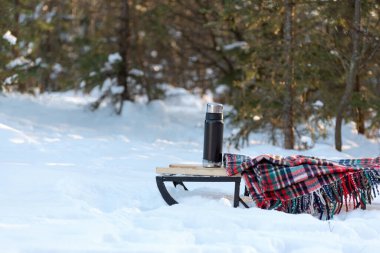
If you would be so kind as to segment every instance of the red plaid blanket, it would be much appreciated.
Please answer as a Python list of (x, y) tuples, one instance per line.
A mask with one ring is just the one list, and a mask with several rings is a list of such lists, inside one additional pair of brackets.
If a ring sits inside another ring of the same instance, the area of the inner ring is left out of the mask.
[(231, 154), (224, 154), (224, 165), (229, 176), (241, 173), (244, 179), (250, 195), (256, 203), (258, 207), (266, 209), (274, 209), (292, 213), (301, 213), (305, 212), (314, 214), (319, 213), (321, 219), (325, 213), (327, 219), (332, 218), (334, 214), (339, 213), (344, 204), (347, 211), (351, 206), (354, 208), (360, 207), (364, 209), (379, 192), (377, 187), (380, 182), (380, 158), (348, 159), (333, 161), (299, 155), (295, 156), (283, 157), (271, 155), (264, 155), (253, 158), (246, 156)]

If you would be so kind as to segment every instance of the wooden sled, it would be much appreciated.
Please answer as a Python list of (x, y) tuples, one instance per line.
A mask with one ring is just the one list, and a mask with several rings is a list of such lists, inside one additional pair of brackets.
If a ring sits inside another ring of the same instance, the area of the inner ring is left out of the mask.
[(188, 190), (184, 183), (185, 182), (231, 182), (235, 183), (233, 199), (233, 207), (238, 207), (240, 202), (247, 208), (249, 208), (247, 204), (240, 198), (240, 190), (241, 176), (240, 174), (233, 176), (227, 176), (226, 172), (224, 168), (205, 168), (200, 165), (184, 164), (172, 164), (167, 167), (156, 167), (156, 173), (161, 175), (156, 176), (156, 181), (158, 189), (166, 203), (169, 205), (179, 204), (170, 194), (165, 186), (165, 182), (173, 182), (174, 186), (181, 185), (183, 186), (185, 190)]

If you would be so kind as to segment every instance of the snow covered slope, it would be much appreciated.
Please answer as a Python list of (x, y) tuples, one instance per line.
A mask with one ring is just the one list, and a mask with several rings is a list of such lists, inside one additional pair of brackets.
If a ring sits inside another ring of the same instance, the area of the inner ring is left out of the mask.
[[(380, 245), (380, 198), (366, 210), (356, 210), (335, 216), (333, 221), (321, 221), (307, 214), (295, 215), (257, 209), (232, 208), (227, 196), (232, 194), (233, 185), (197, 183), (187, 184), (191, 191), (185, 192), (180, 189), (169, 188), (182, 204), (169, 207), (162, 199), (155, 186), (155, 167), (175, 163), (200, 163), (202, 155), (203, 124), (205, 101), (182, 90), (171, 90), (166, 101), (155, 101), (147, 105), (126, 103), (122, 117), (114, 116), (108, 108), (102, 108), (96, 112), (90, 112), (85, 106), (94, 98), (71, 93), (46, 95), (35, 98), (17, 95), (0, 96), (0, 252), (210, 252), (378, 252)], [(332, 158), (368, 156), (377, 156), (380, 152), (378, 143), (352, 134), (353, 126), (348, 125), (344, 127), (345, 153), (336, 152), (332, 147), (332, 142), (329, 138), (303, 154)], [(254, 156), (265, 153), (286, 155), (300, 152), (285, 150), (265, 144), (255, 144), (239, 152)]]

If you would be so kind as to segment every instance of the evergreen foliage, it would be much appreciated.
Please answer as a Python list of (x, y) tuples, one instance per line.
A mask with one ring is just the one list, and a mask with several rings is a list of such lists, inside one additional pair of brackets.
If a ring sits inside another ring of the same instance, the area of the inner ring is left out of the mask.
[[(337, 117), (340, 104), (348, 80), (355, 28), (353, 21), (355, 2), (360, 4), (360, 27), (358, 32), (358, 62), (352, 91), (341, 115), (344, 120), (356, 122), (358, 133), (373, 137), (379, 136), (380, 120), (380, 2), (375, 0), (322, 1), (304, 0), (275, 1), (267, 0), (214, 1), (202, 0), (77, 0), (65, 1), (43, 0), (0, 0), (0, 32), (2, 37), (8, 32), (18, 39), (14, 44), (4, 38), (0, 38), (0, 79), (3, 92), (14, 91), (33, 94), (74, 89), (89, 93), (96, 88), (102, 92), (98, 101), (93, 104), (94, 110), (106, 99), (113, 101), (117, 112), (121, 113), (123, 101), (143, 98), (148, 102), (163, 96), (161, 85), (169, 84), (203, 92), (208, 90), (217, 91), (215, 98), (221, 102), (231, 104), (234, 108), (227, 117), (237, 127), (229, 141), (237, 147), (249, 143), (250, 132), (265, 131), (274, 144), (297, 148), (308, 148), (311, 144), (303, 142), (303, 136), (309, 136), (313, 141), (327, 135), (325, 125)], [(295, 135), (287, 140), (289, 126)], [(292, 11), (290, 20), (285, 18), (290, 6)]]

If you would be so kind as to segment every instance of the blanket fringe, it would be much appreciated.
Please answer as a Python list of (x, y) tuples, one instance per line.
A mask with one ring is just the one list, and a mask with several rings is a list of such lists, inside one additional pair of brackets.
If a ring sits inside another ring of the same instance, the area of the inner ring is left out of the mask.
[(258, 207), (266, 209), (273, 209), (295, 214), (304, 213), (309, 213), (313, 215), (319, 215), (319, 219), (332, 219), (334, 215), (339, 213), (344, 205), (346, 210), (359, 208), (366, 209), (366, 205), (371, 203), (374, 198), (379, 195), (380, 171), (376, 170), (364, 169), (363, 170), (345, 175), (339, 180), (329, 185), (325, 185), (321, 189), (294, 199), (283, 201), (280, 198), (272, 201), (265, 201), (255, 200)]

